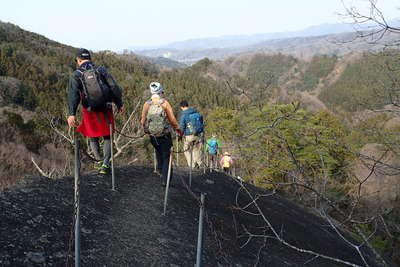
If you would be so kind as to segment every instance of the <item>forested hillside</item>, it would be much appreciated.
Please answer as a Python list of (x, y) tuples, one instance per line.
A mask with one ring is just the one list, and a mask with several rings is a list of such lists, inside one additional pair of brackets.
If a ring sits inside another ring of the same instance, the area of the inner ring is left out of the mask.
[[(5, 163), (5, 167), (1, 169), (3, 179), (0, 184), (8, 184), (24, 173), (28, 174), (37, 171), (31, 161), (31, 157), (36, 158), (41, 167), (50, 171), (54, 168), (68, 170), (69, 166), (63, 166), (68, 155), (63, 152), (71, 146), (58, 132), (67, 133), (67, 104), (66, 100), (68, 79), (75, 68), (74, 59), (76, 48), (57, 43), (37, 34), (25, 31), (14, 25), (0, 23), (0, 107), (2, 115), (1, 124), (1, 160)], [(235, 100), (230, 95), (219, 89), (219, 84), (211, 79), (207, 79), (189, 69), (181, 69), (173, 71), (162, 72), (154, 65), (145, 62), (136, 56), (128, 55), (119, 55), (112, 52), (105, 51), (93, 54), (95, 64), (106, 66), (110, 72), (122, 87), (124, 92), (124, 102), (127, 113), (118, 116), (118, 120), (121, 124), (127, 120), (131, 112), (135, 110), (133, 122), (141, 114), (137, 110), (148, 97), (148, 86), (151, 81), (157, 80), (164, 84), (168, 98), (178, 112), (177, 104), (184, 98), (189, 98), (191, 102), (203, 111), (214, 106), (235, 107)], [(137, 154), (132, 147), (127, 147), (124, 151), (127, 161), (134, 160)], [(138, 126), (132, 123), (131, 132), (136, 133)], [(57, 159), (57, 163), (51, 162), (52, 158)]]
[[(94, 62), (107, 68), (122, 87), (126, 112), (117, 116), (117, 125), (128, 137), (117, 133), (114, 141), (119, 165), (135, 163), (148, 164), (152, 153), (138, 123), (141, 106), (148, 97), (148, 84), (154, 80), (160, 81), (166, 89), (166, 95), (179, 116), (178, 104), (183, 98), (203, 113), (206, 123), (206, 135), (217, 133), (223, 144), (223, 149), (232, 153), (237, 160), (238, 173), (247, 181), (260, 187), (269, 188), (312, 208), (321, 216), (340, 222), (359, 242), (375, 248), (377, 253), (400, 261), (398, 238), (400, 234), (398, 207), (400, 187), (398, 169), (399, 156), (397, 132), (400, 128), (397, 116), (398, 84), (396, 64), (399, 51), (344, 57), (318, 55), (306, 60), (283, 54), (260, 54), (232, 57), (222, 61), (215, 61), (205, 58), (190, 67), (170, 70), (161, 69), (132, 54), (117, 54), (107, 50), (93, 54)], [(25, 31), (12, 24), (0, 23), (0, 159), (2, 163), (0, 171), (0, 186), (4, 187), (17, 182), (22, 175), (36, 173), (51, 177), (64, 176), (72, 172), (71, 147), (72, 133), (67, 126), (67, 105), (66, 100), (68, 79), (75, 68), (74, 55), (76, 48), (57, 43), (39, 35)], [(384, 108), (393, 111), (385, 114), (369, 111)], [(83, 167), (89, 167), (91, 162), (87, 160)]]

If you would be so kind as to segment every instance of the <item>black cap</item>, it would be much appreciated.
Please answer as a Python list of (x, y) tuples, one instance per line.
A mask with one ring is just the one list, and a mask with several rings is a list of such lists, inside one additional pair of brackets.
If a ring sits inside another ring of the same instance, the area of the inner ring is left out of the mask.
[(189, 105), (187, 100), (182, 100), (180, 103), (180, 107), (188, 107)]
[(85, 59), (90, 60), (91, 58), (90, 52), (87, 49), (82, 48), (78, 49), (78, 50), (76, 54), (76, 57), (83, 59)]

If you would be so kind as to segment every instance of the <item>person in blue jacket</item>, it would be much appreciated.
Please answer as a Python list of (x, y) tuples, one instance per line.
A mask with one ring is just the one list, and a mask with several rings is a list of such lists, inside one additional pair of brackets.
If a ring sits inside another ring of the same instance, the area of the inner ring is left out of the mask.
[[(190, 108), (187, 99), (180, 102), (180, 107), (182, 111), (180, 119), (180, 127), (184, 133), (184, 153), (189, 167), (201, 167), (203, 163), (202, 162), (201, 151), (202, 153), (202, 141), (204, 129), (203, 124), (203, 118), (201, 114), (197, 110)], [(191, 153), (193, 153), (192, 156), (192, 163), (191, 160)]]

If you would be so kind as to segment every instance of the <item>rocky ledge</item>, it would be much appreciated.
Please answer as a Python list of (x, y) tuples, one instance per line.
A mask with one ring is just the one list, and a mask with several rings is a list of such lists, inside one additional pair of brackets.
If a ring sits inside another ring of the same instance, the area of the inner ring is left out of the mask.
[[(351, 247), (322, 219), (276, 194), (248, 185), (241, 187), (240, 181), (217, 172), (203, 174), (199, 172), (194, 173), (191, 190), (185, 185), (188, 175), (187, 169), (175, 169), (166, 217), (162, 215), (163, 209), (164, 188), (159, 177), (148, 167), (131, 166), (118, 168), (116, 172), (117, 191), (110, 190), (110, 177), (89, 173), (81, 177), (81, 232), (82, 266), (194, 266), (196, 259), (196, 249), (199, 207), (198, 196), (200, 192), (207, 193), (203, 259), (203, 266), (350, 266), (366, 266), (355, 249)], [(54, 180), (41, 177), (29, 177), (26, 183), (17, 185), (0, 192), (0, 266), (73, 266), (74, 260), (73, 236), (74, 182), (72, 176)], [(365, 250), (363, 254), (369, 266), (379, 266), (372, 253)], [(257, 200), (253, 203), (249, 194)], [(260, 216), (260, 210), (266, 217)]]

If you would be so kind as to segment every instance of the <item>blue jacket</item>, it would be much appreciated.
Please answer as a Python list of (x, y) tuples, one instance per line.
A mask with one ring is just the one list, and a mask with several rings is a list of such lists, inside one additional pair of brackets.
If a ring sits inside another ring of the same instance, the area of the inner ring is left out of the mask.
[[(180, 119), (180, 127), (184, 133), (186, 135), (184, 136), (191, 135), (187, 126), (187, 125), (189, 121), (189, 115), (195, 113), (199, 112), (194, 109), (190, 108), (189, 108), (186, 110), (182, 111)], [(202, 121), (201, 121), (202, 123), (204, 122)]]

